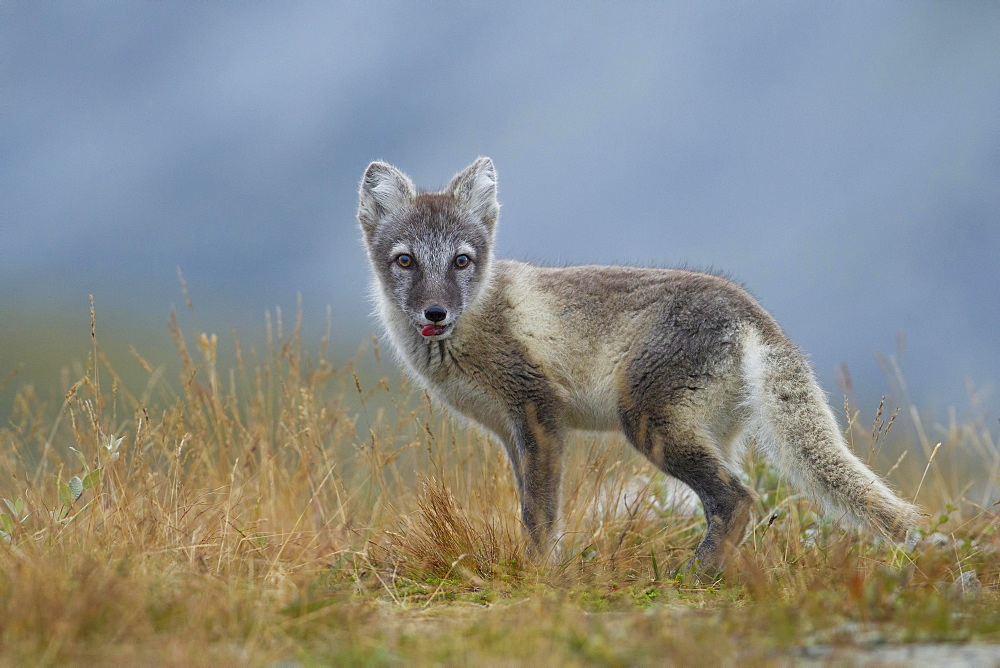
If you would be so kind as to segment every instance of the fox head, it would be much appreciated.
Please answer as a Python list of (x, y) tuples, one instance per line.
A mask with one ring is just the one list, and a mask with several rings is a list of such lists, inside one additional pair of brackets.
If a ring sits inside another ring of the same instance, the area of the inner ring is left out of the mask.
[(395, 167), (382, 162), (373, 162), (366, 170), (360, 185), (358, 215), (372, 269), (377, 281), (376, 292), (384, 315), (403, 315), (422, 337), (429, 340), (441, 340), (450, 336), (458, 319), (477, 299), (487, 282), (491, 266), (494, 233), (499, 213), (495, 168), (490, 158), (480, 158), (455, 177), (442, 192), (418, 193), (410, 179)]

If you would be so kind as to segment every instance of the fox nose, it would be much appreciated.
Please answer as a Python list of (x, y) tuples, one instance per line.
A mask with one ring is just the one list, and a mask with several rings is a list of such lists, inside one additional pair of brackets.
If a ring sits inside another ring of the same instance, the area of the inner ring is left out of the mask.
[(442, 307), (436, 304), (427, 308), (424, 312), (424, 316), (433, 323), (439, 323), (447, 317), (447, 311)]

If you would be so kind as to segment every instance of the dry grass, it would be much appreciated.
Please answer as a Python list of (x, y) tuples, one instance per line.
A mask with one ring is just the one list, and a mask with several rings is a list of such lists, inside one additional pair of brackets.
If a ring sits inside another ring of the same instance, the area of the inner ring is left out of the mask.
[[(0, 492), (14, 507), (1, 507), (7, 543), (0, 544), (0, 664), (127, 662), (205, 665), (300, 660), (308, 663), (479, 662), (641, 663), (655, 661), (779, 662), (815, 646), (837, 648), (884, 642), (1000, 642), (1000, 540), (995, 506), (1000, 459), (987, 422), (927, 426), (915, 408), (905, 407), (893, 424), (881, 409), (871, 428), (857, 411), (848, 409), (852, 445), (906, 495), (928, 509), (924, 538), (914, 551), (885, 546), (830, 525), (763, 467), (748, 464), (749, 482), (759, 493), (751, 534), (720, 582), (705, 584), (670, 575), (689, 557), (703, 530), (701, 518), (670, 502), (672, 487), (614, 436), (576, 436), (565, 485), (566, 536), (550, 565), (526, 563), (512, 480), (499, 447), (453, 421), (405, 382), (393, 389), (378, 370), (371, 380), (359, 380), (355, 364), (330, 362), (325, 339), (312, 357), (304, 351), (299, 322), (286, 333), (279, 315), (268, 323), (268, 348), (260, 357), (235, 341), (233, 359), (223, 366), (214, 335), (187, 340), (174, 320), (170, 327), (181, 360), (178, 383), (133, 350), (147, 382), (127, 388), (98, 345), (96, 323), (87, 367), (66, 375), (62, 405), (46, 405), (29, 386), (21, 390), (0, 436)], [(364, 356), (369, 367), (380, 369), (377, 346)]]

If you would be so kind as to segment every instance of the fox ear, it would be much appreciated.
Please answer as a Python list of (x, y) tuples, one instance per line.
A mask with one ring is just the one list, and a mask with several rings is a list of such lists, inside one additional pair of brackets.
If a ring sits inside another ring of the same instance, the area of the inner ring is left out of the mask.
[(381, 162), (373, 162), (367, 168), (361, 182), (359, 193), (358, 219), (365, 233), (370, 233), (387, 213), (411, 203), (416, 195), (415, 187), (408, 177), (391, 165)]
[(463, 171), (455, 176), (446, 188), (446, 192), (452, 195), (458, 204), (482, 220), (492, 233), (499, 214), (499, 204), (497, 198), (497, 182), (495, 169), (490, 157), (481, 157)]

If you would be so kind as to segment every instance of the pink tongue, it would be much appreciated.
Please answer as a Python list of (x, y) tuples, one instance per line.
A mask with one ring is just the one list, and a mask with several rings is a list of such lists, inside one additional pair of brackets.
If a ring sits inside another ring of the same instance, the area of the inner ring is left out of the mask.
[(421, 329), (421, 334), (426, 337), (436, 336), (442, 333), (446, 329), (444, 326), (433, 324), (428, 324)]

